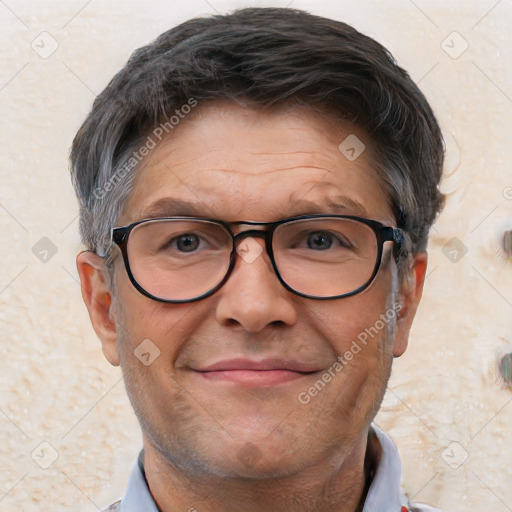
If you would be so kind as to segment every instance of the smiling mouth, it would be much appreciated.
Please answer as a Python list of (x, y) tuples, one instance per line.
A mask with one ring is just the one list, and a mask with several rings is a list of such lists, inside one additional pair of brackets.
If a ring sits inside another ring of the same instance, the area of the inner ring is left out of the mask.
[(270, 359), (258, 361), (254, 361), (242, 359), (236, 359), (232, 360), (219, 362), (204, 368), (193, 370), (201, 377), (209, 381), (229, 382), (245, 386), (272, 386), (300, 379), (306, 378), (311, 375), (318, 373), (319, 369), (308, 364), (295, 361), (286, 360)]
[(248, 385), (263, 386), (270, 386), (302, 378), (317, 372), (299, 372), (287, 370), (217, 370), (211, 371), (199, 372), (202, 377), (209, 380), (229, 381), (235, 383)]

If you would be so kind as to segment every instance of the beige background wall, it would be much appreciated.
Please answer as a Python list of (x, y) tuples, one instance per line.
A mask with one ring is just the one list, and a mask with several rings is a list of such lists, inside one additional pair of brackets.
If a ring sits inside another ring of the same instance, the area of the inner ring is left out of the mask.
[(499, 250), (499, 239), (504, 229), (512, 229), (512, 0), (446, 1), (437, 0), (349, 1), (341, 0), (248, 2), (244, 0), (62, 1), (7, 0), (0, 2), (0, 98), (1, 106), (0, 185), (0, 324), (2, 355), (0, 362), (0, 511), (94, 511), (121, 495), (140, 444), (140, 434), (123, 389), (120, 371), (105, 362), (81, 298), (74, 258), (79, 249), (77, 207), (67, 168), (67, 154), (72, 138), (96, 96), (135, 49), (186, 18), (249, 5), (288, 5), (343, 20), (384, 43), (420, 85), (433, 105), (445, 130), (448, 145), (447, 176), (442, 187), (451, 197), (431, 236), (429, 278), (407, 352), (395, 365), (390, 388), (376, 422), (393, 436), (403, 456), (404, 482), (412, 497), (452, 511), (512, 511), (512, 393), (501, 385), (495, 372), (497, 353), (512, 345), (512, 264)]

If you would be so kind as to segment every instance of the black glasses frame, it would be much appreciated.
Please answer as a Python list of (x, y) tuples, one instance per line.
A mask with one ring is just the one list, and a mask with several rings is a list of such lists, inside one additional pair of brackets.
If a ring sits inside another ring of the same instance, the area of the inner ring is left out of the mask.
[[(140, 293), (149, 298), (163, 303), (189, 303), (201, 300), (212, 295), (226, 283), (234, 268), (237, 254), (236, 247), (237, 241), (247, 237), (259, 237), (265, 239), (265, 248), (277, 277), (285, 289), (301, 297), (318, 300), (325, 300), (338, 299), (354, 295), (366, 289), (374, 280), (379, 270), (381, 264), (384, 242), (391, 241), (395, 243), (396, 249), (394, 253), (395, 259), (398, 263), (400, 255), (400, 250), (404, 237), (404, 229), (386, 226), (379, 221), (355, 216), (342, 215), (316, 214), (293, 217), (274, 222), (237, 221), (229, 223), (215, 219), (181, 216), (144, 219), (123, 227), (116, 227), (111, 229), (111, 241), (120, 248), (127, 273), (132, 284)], [(131, 270), (128, 255), (127, 247), (130, 234), (136, 226), (145, 223), (166, 220), (180, 220), (203, 221), (220, 225), (231, 235), (233, 245), (230, 255), (229, 266), (223, 279), (213, 288), (201, 295), (190, 299), (184, 299), (174, 300), (161, 298), (150, 293), (137, 282)], [(321, 297), (300, 293), (289, 286), (282, 278), (275, 261), (272, 244), (274, 231), (280, 226), (287, 223), (302, 220), (317, 219), (320, 218), (336, 218), (353, 220), (369, 226), (376, 235), (378, 252), (374, 269), (368, 281), (354, 291), (335, 296)], [(234, 234), (229, 225), (267, 226), (267, 230), (259, 230), (251, 229)]]

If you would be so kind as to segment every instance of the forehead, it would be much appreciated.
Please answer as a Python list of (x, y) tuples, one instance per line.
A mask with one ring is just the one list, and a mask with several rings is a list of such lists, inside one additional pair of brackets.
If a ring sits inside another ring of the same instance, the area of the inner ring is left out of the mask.
[(167, 137), (162, 139), (139, 165), (131, 194), (122, 214), (124, 223), (157, 216), (185, 215), (205, 216), (230, 221), (241, 220), (270, 221), (291, 216), (312, 213), (344, 213), (392, 221), (389, 197), (383, 190), (374, 165), (374, 147), (369, 137), (363, 130), (348, 123), (327, 119), (304, 107), (281, 106), (268, 111), (242, 106), (229, 102), (215, 102), (197, 106), (195, 110), (176, 125)]

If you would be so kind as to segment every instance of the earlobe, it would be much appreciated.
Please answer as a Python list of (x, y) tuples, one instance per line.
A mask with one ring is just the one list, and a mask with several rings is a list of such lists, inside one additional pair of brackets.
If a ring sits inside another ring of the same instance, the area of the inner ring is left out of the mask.
[(393, 353), (394, 357), (400, 357), (405, 351), (407, 347), (410, 330), (422, 295), (428, 260), (428, 256), (426, 252), (422, 252), (410, 255), (407, 264), (407, 268), (400, 287), (400, 292), (398, 301), (401, 305), (400, 309), (397, 313), (397, 319), (395, 329), (395, 337)]
[(76, 262), (78, 273), (80, 277), (82, 296), (88, 310), (92, 325), (97, 335), (101, 341), (104, 354), (108, 361), (113, 365), (119, 366), (119, 357), (117, 349), (117, 335), (115, 317), (114, 319), (112, 304), (112, 293), (110, 283), (104, 267), (104, 258), (103, 258), (91, 251), (83, 251), (77, 255)]

